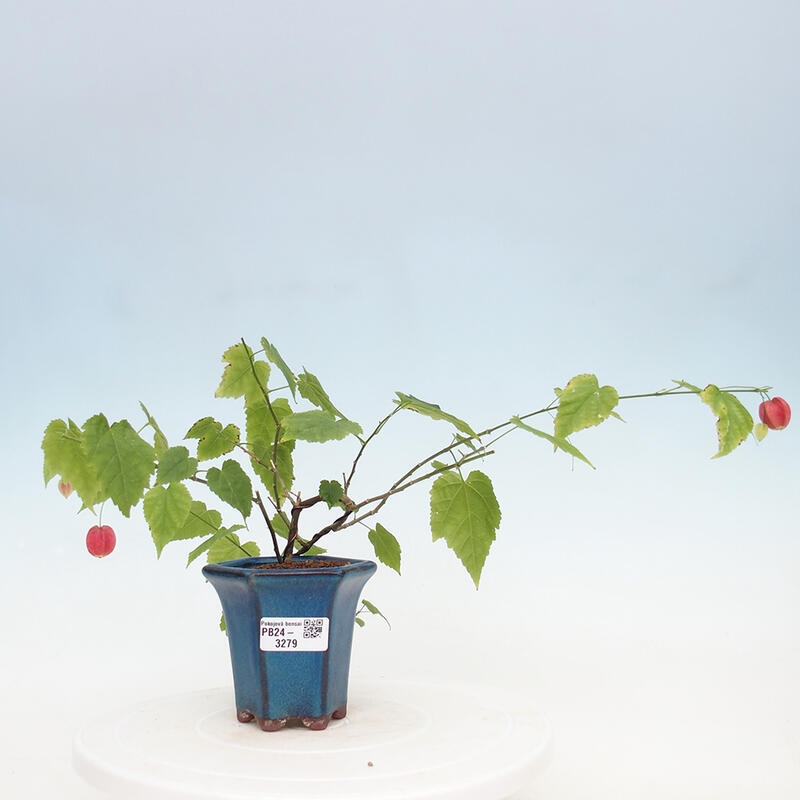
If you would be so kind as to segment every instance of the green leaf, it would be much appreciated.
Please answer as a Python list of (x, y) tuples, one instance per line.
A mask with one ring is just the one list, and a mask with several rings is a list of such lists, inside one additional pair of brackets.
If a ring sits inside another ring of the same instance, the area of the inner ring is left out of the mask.
[(594, 469), (594, 465), (590, 462), (586, 456), (566, 439), (554, 436), (528, 425), (521, 420), (518, 416), (513, 416), (510, 421), (518, 427), (548, 441), (554, 445), (554, 449), (560, 449), (573, 456), (583, 461)]
[(329, 509), (335, 506), (340, 506), (344, 497), (344, 490), (341, 484), (337, 481), (321, 480), (319, 487), (319, 495), (327, 504)]
[(151, 426), (154, 432), (154, 445), (156, 456), (160, 459), (162, 455), (169, 447), (167, 439), (150, 413), (144, 404), (141, 401), (139, 404), (147, 419), (147, 423)]
[(289, 529), (286, 521), (278, 512), (272, 516), (271, 522), (273, 529), (278, 536), (284, 539), (288, 539)]
[[(251, 461), (251, 466), (273, 499), (280, 505), (291, 490), (294, 482), (294, 470), (292, 454), (295, 446), (295, 441), (278, 442), (275, 446), (276, 430), (275, 416), (280, 420), (292, 413), (287, 400), (280, 398), (272, 402), (272, 413), (265, 402), (248, 407), (245, 412), (248, 449), (255, 457)], [(270, 468), (273, 463), (277, 470), (277, 479)]]
[(262, 337), (261, 344), (267, 358), (281, 371), (294, 398), (296, 398), (297, 378), (276, 349), (266, 338)]
[(719, 447), (718, 451), (712, 458), (717, 458), (728, 454), (738, 447), (750, 433), (753, 429), (753, 420), (750, 414), (736, 396), (728, 392), (720, 390), (717, 386), (710, 384), (699, 393), (702, 401), (709, 406), (717, 417), (717, 431)]
[(213, 509), (208, 509), (202, 501), (192, 500), (190, 506), (189, 511), (183, 524), (175, 529), (160, 528), (156, 531), (150, 530), (158, 555), (169, 542), (195, 538), (212, 534), (221, 528), (221, 514)]
[(348, 419), (333, 404), (328, 395), (323, 388), (316, 376), (304, 370), (298, 377), (298, 386), (301, 396), (320, 409), (343, 419)]
[(373, 547), (375, 554), (379, 561), (395, 571), (399, 574), (401, 573), (401, 547), (398, 541), (391, 532), (390, 532), (378, 522), (373, 530), (369, 531), (368, 537)]
[(127, 420), (118, 421), (109, 426), (107, 420), (101, 413), (87, 420), (84, 426), (84, 440), (89, 461), (95, 469), (102, 488), (124, 516), (129, 517), (131, 507), (137, 504), (150, 484), (150, 479), (155, 469), (155, 452), (153, 446), (140, 437)]
[(172, 483), (168, 486), (158, 485), (151, 488), (144, 496), (143, 508), (145, 519), (150, 529), (159, 557), (165, 545), (176, 538), (176, 534), (182, 530), (187, 521), (193, 502), (188, 489), (181, 483)]
[(187, 448), (183, 446), (174, 446), (164, 451), (160, 458), (157, 469), (157, 483), (164, 484), (185, 480), (194, 476), (197, 470), (198, 463), (197, 459), (191, 457)]
[(673, 380), (673, 382), (679, 387), (686, 389), (699, 395), (703, 390), (699, 387), (682, 380)]
[(249, 516), (252, 508), (253, 489), (250, 479), (239, 464), (233, 460), (226, 460), (223, 464), (221, 469), (214, 467), (208, 470), (206, 476), (208, 487), (221, 499), (243, 514), (245, 518)]
[(563, 390), (557, 390), (559, 401), (555, 421), (555, 436), (562, 439), (575, 432), (600, 424), (611, 415), (619, 400), (618, 392), (609, 385), (600, 387), (596, 376), (591, 374), (582, 374), (572, 378)]
[(380, 616), (386, 623), (389, 628), (391, 628), (388, 618), (380, 611), (378, 607), (366, 599), (362, 598), (361, 601), (361, 606), (357, 612), (356, 621), (360, 627), (363, 627), (365, 623), (359, 616), (365, 611), (373, 615)]
[(198, 439), (197, 456), (199, 460), (209, 460), (231, 452), (240, 441), (240, 432), (237, 426), (230, 424), (223, 428), (222, 424), (211, 417), (205, 417), (194, 423), (186, 434), (184, 438), (189, 439)]
[(477, 470), (470, 473), (465, 481), (460, 474), (453, 472), (443, 473), (432, 485), (430, 494), (431, 526), (434, 541), (443, 539), (461, 561), (478, 588), (481, 573), (501, 520), (501, 512), (490, 479), (483, 473)]
[(237, 343), (226, 350), (222, 357), (222, 361), (226, 364), (218, 387), (214, 396), (232, 398), (245, 397), (245, 406), (263, 399), (269, 378), (270, 368), (267, 362), (253, 360), (253, 354), (251, 349), (243, 343)]
[(321, 442), (344, 439), (349, 435), (359, 435), (362, 431), (358, 424), (345, 419), (337, 419), (331, 412), (320, 410), (311, 410), (287, 415), (282, 421), (283, 432), (282, 440), (300, 440), (312, 442)]
[(84, 506), (90, 508), (106, 499), (107, 495), (103, 495), (96, 471), (90, 462), (83, 443), (83, 431), (70, 419), (68, 423), (58, 419), (51, 421), (46, 428), (41, 446), (44, 454), (44, 472), (45, 486), (55, 475), (60, 475), (62, 479), (69, 482), (82, 501)]
[(397, 398), (396, 403), (403, 408), (411, 410), (424, 415), (434, 420), (439, 420), (449, 422), (458, 430), (470, 437), (475, 437), (476, 435), (472, 428), (464, 421), (444, 411), (437, 405), (423, 401), (411, 395), (407, 395), (400, 392), (396, 392)]
[(257, 556), (261, 553), (258, 545), (254, 542), (249, 542), (242, 544), (236, 534), (230, 533), (229, 534), (216, 540), (209, 549), (207, 559), (209, 563), (216, 563), (246, 557), (252, 557)]
[(244, 526), (239, 524), (228, 527), (224, 527), (219, 529), (216, 533), (209, 537), (193, 550), (189, 554), (187, 562), (187, 567), (202, 554), (208, 551), (213, 544), (219, 539), (244, 528)]

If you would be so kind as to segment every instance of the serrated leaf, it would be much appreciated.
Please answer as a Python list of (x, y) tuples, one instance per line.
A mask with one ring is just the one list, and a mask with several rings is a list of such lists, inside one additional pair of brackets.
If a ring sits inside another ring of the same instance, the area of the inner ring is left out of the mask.
[(144, 404), (140, 400), (139, 404), (147, 419), (147, 423), (150, 425), (154, 432), (154, 446), (156, 457), (160, 459), (162, 455), (169, 447), (167, 439), (154, 419)]
[(245, 406), (263, 399), (270, 373), (270, 368), (267, 362), (253, 359), (252, 350), (246, 345), (240, 342), (228, 348), (222, 356), (222, 361), (226, 364), (218, 387), (214, 396), (233, 398), (245, 397)]
[(218, 539), (209, 548), (207, 557), (208, 563), (216, 563), (246, 557), (252, 557), (257, 556), (261, 553), (258, 545), (254, 542), (241, 543), (238, 536), (234, 533), (230, 533)]
[(369, 540), (373, 547), (375, 554), (379, 561), (400, 574), (401, 570), (401, 547), (397, 539), (381, 524), (377, 523), (374, 529), (370, 530), (368, 536)]
[(197, 547), (190, 552), (187, 561), (187, 567), (202, 554), (208, 551), (215, 541), (222, 537), (235, 532), (245, 527), (237, 524), (230, 527), (220, 528), (216, 533), (209, 537)]
[(186, 480), (194, 476), (197, 470), (198, 460), (190, 456), (188, 448), (181, 446), (175, 446), (165, 450), (159, 461), (156, 474), (158, 483), (163, 484)]
[(320, 383), (316, 376), (304, 370), (298, 377), (298, 388), (301, 396), (310, 402), (318, 408), (342, 419), (346, 419), (345, 415), (340, 412), (333, 404), (330, 398)]
[(583, 461), (594, 469), (594, 466), (582, 452), (566, 439), (551, 435), (543, 431), (533, 428), (522, 421), (518, 416), (514, 416), (510, 420), (513, 424), (522, 429), (548, 441), (554, 445), (554, 449), (560, 449), (576, 458)]
[(124, 516), (129, 517), (131, 508), (141, 500), (155, 470), (155, 449), (137, 433), (126, 419), (109, 425), (102, 413), (88, 419), (84, 427), (84, 437), (86, 452), (90, 463), (95, 470), (100, 484), (113, 502)]
[[(246, 432), (249, 452), (255, 456), (251, 461), (251, 466), (273, 499), (280, 505), (291, 490), (294, 482), (294, 469), (292, 453), (295, 445), (294, 441), (279, 442), (275, 446), (276, 429), (275, 416), (280, 420), (292, 413), (287, 400), (280, 398), (272, 402), (272, 413), (265, 403), (256, 404), (246, 409)], [(273, 473), (271, 464), (277, 469), (277, 479)]]
[(329, 508), (340, 505), (344, 496), (344, 490), (342, 486), (338, 481), (322, 480), (319, 486), (319, 496), (325, 501)]
[(719, 448), (713, 458), (717, 458), (728, 454), (738, 447), (750, 433), (753, 428), (753, 418), (735, 395), (721, 390), (713, 384), (709, 384), (700, 393), (701, 398), (712, 410), (718, 419), (716, 424)]
[(212, 459), (231, 452), (240, 440), (240, 432), (237, 426), (229, 424), (223, 428), (222, 424), (211, 417), (204, 417), (192, 425), (184, 438), (189, 439), (198, 439), (197, 458), (202, 461)]
[(283, 375), (292, 394), (293, 398), (296, 398), (297, 378), (276, 349), (266, 338), (262, 337), (261, 344), (266, 356), (280, 371)]
[(192, 500), (184, 524), (173, 530), (161, 530), (154, 532), (151, 528), (151, 534), (159, 556), (165, 545), (173, 541), (186, 540), (210, 535), (219, 530), (221, 525), (221, 514), (213, 509), (208, 509), (202, 501)]
[(283, 430), (282, 441), (299, 440), (311, 442), (321, 442), (344, 439), (349, 435), (358, 435), (363, 431), (359, 425), (349, 420), (337, 418), (331, 412), (320, 410), (311, 410), (289, 414), (281, 422)]
[(249, 516), (252, 508), (253, 489), (249, 476), (245, 473), (240, 464), (232, 460), (226, 460), (220, 469), (215, 467), (209, 469), (206, 474), (206, 478), (209, 489), (225, 502), (240, 512), (245, 518)]
[(157, 485), (148, 490), (144, 497), (143, 508), (144, 514), (159, 556), (165, 545), (174, 539), (177, 532), (181, 531), (187, 521), (193, 501), (187, 488), (181, 483), (172, 483), (168, 486)]
[(501, 513), (490, 479), (483, 473), (477, 470), (470, 473), (466, 480), (457, 472), (443, 473), (433, 484), (430, 492), (431, 526), (434, 541), (443, 538), (462, 563), (478, 588), (482, 570), (501, 519)]
[(458, 430), (470, 437), (475, 437), (476, 435), (472, 428), (463, 420), (449, 413), (442, 410), (440, 406), (419, 399), (411, 395), (407, 395), (400, 392), (396, 392), (397, 398), (396, 403), (403, 408), (417, 412), (434, 420), (445, 421), (451, 424)]
[(104, 499), (95, 469), (90, 462), (83, 443), (83, 431), (71, 420), (67, 422), (57, 419), (50, 422), (46, 428), (41, 445), (44, 456), (44, 474), (45, 486), (56, 474), (69, 483), (82, 501), (84, 506), (90, 508)]
[(600, 388), (596, 375), (582, 374), (572, 378), (558, 395), (559, 401), (554, 425), (556, 438), (564, 439), (574, 432), (598, 425), (609, 417), (618, 403), (619, 396), (615, 388), (607, 385)]

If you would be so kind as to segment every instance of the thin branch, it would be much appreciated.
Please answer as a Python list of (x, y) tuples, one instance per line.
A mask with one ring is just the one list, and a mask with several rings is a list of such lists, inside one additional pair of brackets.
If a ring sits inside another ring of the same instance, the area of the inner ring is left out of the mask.
[(402, 409), (402, 406), (399, 406), (393, 410), (377, 424), (375, 428), (366, 439), (362, 440), (359, 450), (352, 464), (349, 475), (344, 480), (344, 490), (346, 494), (353, 479), (360, 460), (367, 446), (380, 432), (392, 417)]
[(276, 532), (273, 526), (263, 502), (259, 491), (256, 491), (254, 499), (261, 512), (270, 533), (273, 545), (273, 549), (277, 559), (280, 560), (281, 554)]

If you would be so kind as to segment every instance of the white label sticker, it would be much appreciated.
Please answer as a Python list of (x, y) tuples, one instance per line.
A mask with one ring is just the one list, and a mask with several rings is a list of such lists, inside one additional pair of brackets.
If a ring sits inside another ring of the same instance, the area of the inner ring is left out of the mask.
[(260, 623), (260, 650), (268, 652), (292, 652), (327, 651), (328, 644), (329, 618), (261, 618)]

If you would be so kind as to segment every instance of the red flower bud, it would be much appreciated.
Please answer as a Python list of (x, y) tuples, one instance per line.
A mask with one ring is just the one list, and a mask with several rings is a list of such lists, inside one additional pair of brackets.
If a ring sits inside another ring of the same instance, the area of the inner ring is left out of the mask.
[(791, 409), (787, 401), (780, 397), (776, 397), (769, 400), (763, 401), (759, 407), (759, 417), (764, 424), (769, 428), (773, 430), (780, 430), (787, 427), (791, 418)]

